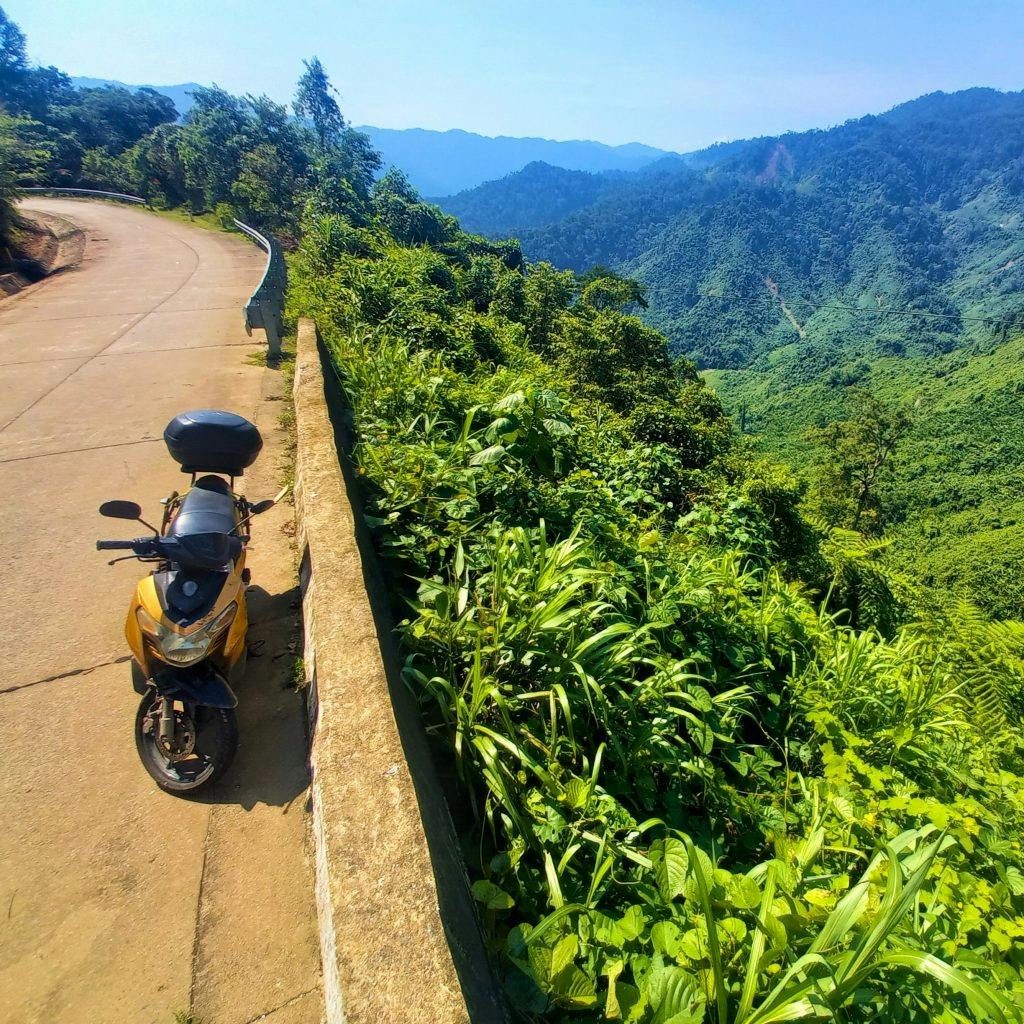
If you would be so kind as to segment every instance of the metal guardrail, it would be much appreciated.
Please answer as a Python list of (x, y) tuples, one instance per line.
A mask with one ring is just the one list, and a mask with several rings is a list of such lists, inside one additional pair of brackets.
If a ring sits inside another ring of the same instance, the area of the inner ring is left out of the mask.
[(93, 196), (112, 199), (141, 205), (149, 206), (148, 201), (143, 198), (126, 194), (96, 190), (66, 187), (21, 187), (20, 192), (39, 194), (63, 194)]
[(286, 265), (278, 242), (236, 219), (232, 219), (236, 228), (249, 237), (267, 253), (267, 262), (263, 277), (245, 307), (245, 323), (247, 334), (251, 335), (253, 328), (261, 328), (265, 331), (268, 342), (268, 356), (273, 358), (281, 355), (280, 335), (287, 275)]
[[(262, 279), (244, 307), (246, 333), (251, 337), (253, 328), (259, 328), (265, 331), (268, 344), (268, 356), (275, 358), (281, 355), (281, 332), (285, 290), (287, 282), (287, 268), (278, 242), (236, 219), (232, 219), (236, 228), (251, 239), (267, 253), (267, 262)], [(137, 196), (100, 190), (66, 187), (33, 187), (20, 187), (21, 193), (36, 194), (51, 194), (105, 198), (150, 207), (148, 200)]]

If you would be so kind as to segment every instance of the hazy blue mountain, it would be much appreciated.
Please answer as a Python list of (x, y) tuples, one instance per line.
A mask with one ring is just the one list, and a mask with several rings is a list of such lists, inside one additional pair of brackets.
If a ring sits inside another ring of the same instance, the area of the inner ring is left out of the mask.
[(513, 235), (557, 221), (593, 203), (621, 187), (621, 176), (566, 169), (536, 160), (518, 171), (499, 179), (487, 182), (454, 195), (434, 200), (448, 212), (458, 217), (464, 230), (493, 237)]
[(388, 129), (360, 125), (360, 130), (367, 133), (387, 164), (402, 168), (416, 187), (425, 195), (440, 196), (449, 195), (504, 176), (537, 161), (568, 170), (595, 172), (606, 171), (633, 171), (666, 155), (665, 151), (637, 143), (615, 146), (589, 141), (557, 141), (540, 138), (490, 137), (459, 130), (441, 132), (421, 129)]
[[(414, 186), (424, 195), (449, 195), (504, 176), (538, 160), (559, 168), (591, 172), (630, 172), (670, 155), (663, 150), (637, 143), (613, 146), (591, 141), (558, 141), (540, 138), (490, 137), (460, 130), (392, 129), (359, 125), (359, 130), (365, 132), (383, 157), (386, 167), (397, 166), (405, 172)], [(199, 87), (194, 83), (150, 87), (173, 100), (180, 115), (185, 115), (192, 103), (189, 92)], [(72, 77), (75, 87), (87, 88), (118, 85), (133, 89), (138, 86), (105, 79)]]

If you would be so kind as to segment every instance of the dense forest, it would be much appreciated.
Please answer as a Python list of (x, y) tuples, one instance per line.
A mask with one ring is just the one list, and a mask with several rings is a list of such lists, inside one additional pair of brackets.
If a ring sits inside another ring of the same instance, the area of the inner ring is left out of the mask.
[(893, 538), (892, 564), (929, 585), (970, 594), (996, 615), (1024, 617), (1024, 590), (1017, 568), (1024, 563), (1024, 490), (1020, 338), (1024, 330), (1024, 95), (977, 89), (951, 95), (936, 94), (833, 129), (715, 147), (684, 165), (664, 162), (641, 175), (585, 181), (550, 168), (543, 178), (552, 193), (535, 211), (574, 211), (540, 226), (523, 215), (522, 204), (537, 188), (536, 174), (521, 173), (444, 202), (488, 235), (519, 234), (528, 253), (577, 270), (599, 261), (635, 277), (646, 286), (648, 322), (666, 331), (675, 350), (714, 370), (709, 376), (741, 430), (762, 436), (764, 447), (812, 476), (820, 448), (809, 433), (828, 420), (845, 420), (863, 388), (914, 414), (878, 485), (883, 500), (872, 528)]
[[(526, 259), (518, 243), (470, 235), (393, 171), (374, 181), (375, 154), (345, 123), (320, 63), (310, 61), (293, 108), (308, 124), (263, 101), (210, 91), (179, 126), (164, 122), (101, 160), (107, 187), (142, 165), (152, 198), (204, 212), (223, 207), (257, 214), (291, 240), (289, 316), (315, 316), (346, 399), (367, 518), (395, 605), (406, 683), (419, 700), (457, 821), (482, 923), (515, 1020), (555, 1022), (613, 1020), (655, 1024), (761, 1024), (794, 1019), (922, 1024), (1024, 1020), (1024, 740), (1024, 625), (993, 620), (969, 602), (918, 586), (886, 562), (877, 532), (890, 457), (906, 437), (910, 415), (865, 391), (844, 418), (818, 425), (815, 485), (809, 491), (735, 428), (693, 362), (672, 358), (664, 336), (633, 314), (645, 304), (641, 285), (604, 266), (568, 270)], [(81, 140), (78, 125), (46, 109), (14, 108), (6, 117)]]
[[(360, 223), (339, 216), (308, 220), (292, 264), (291, 311), (317, 318), (347, 398), (368, 517), (398, 608), (406, 676), (453, 776), (453, 800), (480, 909), (514, 1014), (520, 1020), (631, 1020), (655, 1024), (819, 1019), (929, 1021), (1020, 1020), (1024, 1005), (1017, 937), (1024, 934), (1024, 856), (1020, 844), (1024, 627), (990, 621), (970, 604), (938, 601), (885, 568), (876, 543), (852, 530), (832, 529), (800, 506), (800, 490), (788, 472), (753, 455), (691, 363), (670, 360), (665, 339), (626, 311), (640, 298), (636, 284), (600, 268), (581, 275), (525, 261), (517, 245), (468, 235), (396, 180), (384, 180)], [(837, 461), (818, 503), (870, 507), (855, 471), (873, 442), (852, 432), (836, 438)], [(899, 427), (877, 414), (886, 438)]]

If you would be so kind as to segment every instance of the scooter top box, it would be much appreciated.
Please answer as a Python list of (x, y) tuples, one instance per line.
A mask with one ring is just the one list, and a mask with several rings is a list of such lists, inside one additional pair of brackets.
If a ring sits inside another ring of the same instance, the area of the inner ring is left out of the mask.
[(164, 439), (171, 457), (180, 465), (183, 472), (194, 473), (216, 473), (231, 476), (240, 476), (256, 459), (263, 445), (261, 435), (255, 425), (237, 414), (216, 410), (194, 410), (180, 414), (170, 421), (164, 432)]

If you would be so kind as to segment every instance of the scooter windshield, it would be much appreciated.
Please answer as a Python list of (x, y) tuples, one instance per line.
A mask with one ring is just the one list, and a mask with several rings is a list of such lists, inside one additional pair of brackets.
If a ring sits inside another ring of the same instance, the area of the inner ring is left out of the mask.
[(220, 569), (237, 558), (242, 549), (242, 542), (239, 537), (222, 533), (199, 533), (174, 537), (168, 536), (159, 538), (159, 546), (164, 557), (186, 568), (212, 571)]

